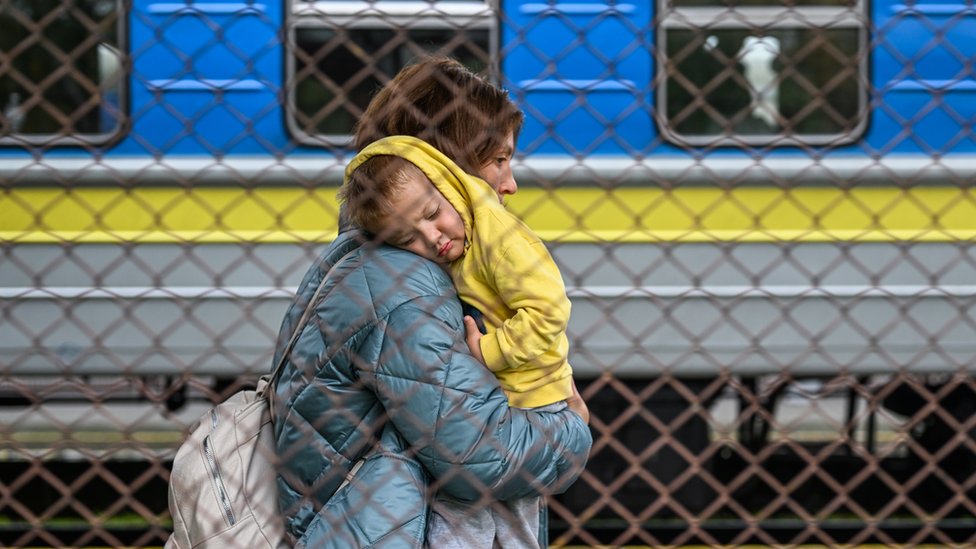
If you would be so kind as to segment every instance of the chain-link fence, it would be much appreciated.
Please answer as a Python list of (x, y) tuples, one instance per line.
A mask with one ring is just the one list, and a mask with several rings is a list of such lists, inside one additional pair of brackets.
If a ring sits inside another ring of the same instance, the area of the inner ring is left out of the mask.
[(172, 524), (165, 499), (171, 461), (190, 424), (212, 405), (269, 370), (281, 320), (303, 275), (337, 233), (336, 190), (351, 154), (350, 133), (373, 94), (401, 68), (428, 51), (454, 57), (503, 84), (526, 115), (514, 166), (520, 189), (506, 204), (548, 243), (572, 302), (570, 362), (592, 416), (594, 445), (585, 472), (567, 493), (549, 498), (550, 542), (555, 545), (925, 544), (961, 547), (976, 543), (976, 326), (975, 167), (976, 11), (972, 4), (842, 0), (660, 0), (656, 2), (300, 1), (0, 0), (0, 415), (0, 544), (12, 546), (162, 546)]

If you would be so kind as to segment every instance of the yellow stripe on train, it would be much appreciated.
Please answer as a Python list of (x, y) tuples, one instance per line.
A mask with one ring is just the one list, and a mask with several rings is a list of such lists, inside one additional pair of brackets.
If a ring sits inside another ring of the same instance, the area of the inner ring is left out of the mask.
[[(611, 190), (569, 187), (553, 191), (526, 187), (509, 200), (509, 206), (546, 240), (565, 242), (697, 242), (722, 241), (777, 242), (856, 241), (959, 241), (976, 239), (976, 190), (930, 186), (907, 189), (870, 187), (851, 189), (816, 187), (789, 189), (754, 187), (723, 189), (697, 187), (666, 190), (658, 188), (627, 188)], [(74, 188), (4, 188), (0, 197), (0, 241), (28, 243), (81, 242), (101, 243), (138, 242), (167, 243), (192, 242), (321, 242), (333, 238), (338, 224), (334, 187), (307, 189), (274, 187), (249, 189), (226, 187), (167, 188), (155, 187), (124, 189), (96, 187)]]

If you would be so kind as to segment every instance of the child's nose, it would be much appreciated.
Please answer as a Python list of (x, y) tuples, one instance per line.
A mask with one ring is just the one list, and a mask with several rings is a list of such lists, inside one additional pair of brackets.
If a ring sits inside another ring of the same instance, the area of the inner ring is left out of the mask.
[(431, 224), (425, 227), (423, 231), (423, 235), (429, 246), (436, 247), (440, 238), (440, 231), (434, 226)]

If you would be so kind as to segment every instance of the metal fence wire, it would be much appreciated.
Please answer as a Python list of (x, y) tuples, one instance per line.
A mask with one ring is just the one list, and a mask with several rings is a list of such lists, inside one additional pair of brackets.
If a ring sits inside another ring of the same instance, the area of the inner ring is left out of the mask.
[(269, 371), (280, 323), (303, 275), (336, 235), (340, 175), (352, 155), (350, 135), (370, 97), (400, 69), (427, 53), (452, 56), (504, 86), (526, 115), (514, 164), (520, 190), (506, 205), (543, 238), (560, 269), (572, 304), (569, 358), (592, 417), (593, 448), (584, 474), (566, 493), (548, 497), (551, 545), (678, 546), (893, 544), (962, 547), (976, 544), (976, 246), (975, 107), (976, 9), (971, 3), (877, 0), (644, 0), (635, 2), (329, 1), (0, 0), (0, 546), (161, 546), (172, 528), (166, 494), (172, 460), (190, 425), (210, 407)]

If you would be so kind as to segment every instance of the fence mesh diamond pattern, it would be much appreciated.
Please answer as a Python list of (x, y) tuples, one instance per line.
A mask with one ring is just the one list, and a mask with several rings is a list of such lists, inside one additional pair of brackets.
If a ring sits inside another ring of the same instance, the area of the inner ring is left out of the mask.
[(847, 0), (658, 0), (654, 2), (308, 1), (0, 0), (0, 546), (163, 546), (172, 528), (166, 493), (174, 454), (191, 426), (207, 409), (269, 372), (282, 320), (306, 271), (337, 235), (337, 190), (353, 151), (351, 136), (371, 97), (401, 69), (427, 54), (448, 55), (503, 86), (525, 114), (513, 165), (520, 190), (504, 202), (544, 240), (563, 277), (573, 310), (567, 333), (575, 378), (590, 411), (593, 446), (586, 469), (569, 491), (547, 497), (552, 546), (921, 545), (962, 547), (976, 544), (976, 225), (974, 109), (976, 29), (973, 4)]

